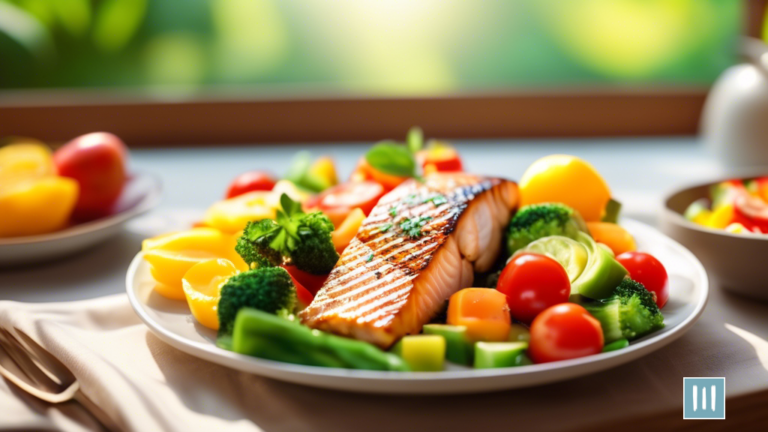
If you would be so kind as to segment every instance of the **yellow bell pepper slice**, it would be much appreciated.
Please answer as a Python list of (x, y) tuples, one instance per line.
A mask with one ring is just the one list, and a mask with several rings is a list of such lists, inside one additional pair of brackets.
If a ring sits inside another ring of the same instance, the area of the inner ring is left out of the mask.
[(8, 145), (0, 149), (0, 187), (7, 185), (10, 181), (18, 179), (29, 179), (47, 176), (54, 176), (56, 172), (54, 165), (51, 150), (42, 143), (30, 142), (21, 143)]
[(232, 233), (242, 231), (249, 221), (255, 221), (265, 219), (274, 219), (276, 216), (276, 208), (268, 204), (268, 202), (271, 192), (259, 191), (254, 191), (229, 199), (217, 202), (209, 208), (205, 215), (204, 222), (207, 225), (228, 233)]
[(735, 213), (734, 206), (730, 204), (726, 204), (718, 207), (712, 213), (706, 222), (706, 226), (716, 229), (723, 229), (727, 227), (733, 221)]
[(49, 176), (22, 180), (14, 180), (11, 185), (7, 184), (0, 188), (0, 237), (9, 237), (39, 235), (56, 231), (64, 228), (67, 224), (78, 197), (79, 187), (76, 181), (68, 178)]
[(155, 290), (160, 294), (168, 298), (182, 300), (186, 298), (183, 288), (182, 280), (189, 269), (200, 262), (217, 258), (223, 258), (231, 261), (236, 268), (241, 271), (247, 270), (248, 266), (234, 250), (239, 234), (227, 234), (212, 228), (195, 228), (190, 230), (161, 236), (145, 240), (142, 246), (144, 253), (144, 258), (150, 265), (150, 272), (157, 283)]
[(192, 314), (199, 323), (214, 330), (218, 330), (219, 324), (217, 310), (221, 289), (230, 277), (240, 272), (231, 261), (224, 259), (211, 259), (199, 262), (190, 268), (185, 274), (182, 280), (184, 293)]

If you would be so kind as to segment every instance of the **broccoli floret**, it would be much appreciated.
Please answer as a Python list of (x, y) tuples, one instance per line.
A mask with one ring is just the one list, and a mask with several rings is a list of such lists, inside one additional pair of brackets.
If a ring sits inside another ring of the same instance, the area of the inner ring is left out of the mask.
[(332, 241), (331, 234), (335, 228), (329, 218), (320, 212), (315, 212), (306, 215), (304, 218), (300, 219), (297, 231), (299, 239), (294, 250), (290, 252), (291, 259), (297, 268), (312, 274), (327, 274), (332, 270), (339, 258), (338, 254)]
[(340, 258), (330, 237), (334, 227), (329, 218), (320, 212), (306, 214), (301, 210), (301, 206), (284, 194), (281, 199), (282, 209), (278, 211), (276, 222), (270, 219), (248, 223), (235, 249), (250, 266), (277, 266), (288, 263), (295, 264), (297, 268), (312, 274), (328, 274)]
[(241, 308), (248, 307), (271, 313), (277, 313), (283, 309), (292, 311), (296, 303), (296, 292), (291, 278), (287, 271), (280, 267), (264, 267), (244, 272), (231, 277), (221, 289), (221, 296), (218, 306), (218, 315), (220, 327), (219, 336), (231, 334), (237, 313)]
[(529, 205), (521, 208), (511, 219), (507, 230), (507, 250), (509, 255), (525, 247), (530, 243), (540, 238), (557, 235), (576, 239), (578, 231), (586, 231), (586, 226), (578, 212), (560, 203), (542, 203)]
[(237, 242), (235, 250), (251, 268), (258, 267), (267, 267), (282, 265), (282, 257), (280, 253), (269, 247), (269, 243), (273, 239), (277, 226), (276, 222), (270, 219), (267, 219), (255, 222), (248, 222), (243, 233)]
[(624, 338), (628, 340), (633, 340), (664, 327), (664, 318), (654, 300), (654, 295), (645, 288), (642, 284), (626, 277), (615, 290), (611, 297), (598, 301), (583, 301), (582, 304), (588, 312), (600, 322), (602, 327), (606, 344)]

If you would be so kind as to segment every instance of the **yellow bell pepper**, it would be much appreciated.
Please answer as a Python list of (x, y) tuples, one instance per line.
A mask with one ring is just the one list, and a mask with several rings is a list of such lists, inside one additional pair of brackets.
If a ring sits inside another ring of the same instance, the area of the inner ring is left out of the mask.
[(13, 184), (0, 187), (0, 237), (28, 236), (49, 233), (64, 228), (67, 224), (78, 197), (79, 187), (77, 181), (67, 178), (51, 176), (26, 180), (18, 181)]
[(730, 204), (726, 204), (720, 206), (714, 210), (706, 222), (706, 226), (716, 229), (723, 229), (727, 227), (733, 221), (735, 213), (734, 206)]
[(160, 294), (168, 298), (182, 300), (186, 298), (183, 288), (182, 280), (189, 269), (200, 262), (212, 259), (223, 258), (231, 261), (236, 268), (241, 271), (247, 270), (248, 266), (236, 252), (235, 247), (239, 234), (228, 234), (212, 228), (195, 228), (190, 230), (161, 236), (145, 240), (142, 246), (145, 260), (150, 264), (150, 272), (157, 283), (155, 290)]
[(207, 210), (204, 220), (206, 225), (227, 233), (235, 233), (243, 230), (248, 222), (275, 218), (277, 209), (280, 208), (280, 197), (284, 192), (295, 201), (302, 202), (307, 198), (307, 194), (303, 193), (291, 182), (283, 180), (277, 183), (272, 191), (254, 191), (225, 200), (217, 202)]
[(239, 271), (232, 262), (226, 259), (212, 259), (199, 262), (190, 268), (185, 274), (182, 280), (183, 288), (190, 310), (197, 321), (204, 326), (218, 331), (219, 325), (217, 310), (221, 289), (230, 277), (236, 275)]
[(611, 196), (609, 188), (605, 181), (592, 165), (583, 160), (573, 156), (563, 155), (552, 155), (540, 159), (535, 162), (527, 169), (522, 178), (519, 185), (521, 206), (538, 203), (557, 202), (567, 205), (578, 211), (585, 221), (599, 221)]
[(26, 236), (44, 234), (64, 228), (68, 221), (79, 194), (79, 187), (76, 181), (68, 178), (56, 177), (51, 151), (45, 145), (33, 142), (25, 142), (6, 146), (0, 149), (0, 237)]
[(26, 141), (22, 143), (8, 145), (0, 149), (0, 185), (8, 184), (8, 182), (15, 180), (37, 178), (47, 176), (52, 176), (56, 174), (51, 151), (48, 147), (41, 143), (31, 142)]
[(338, 184), (338, 178), (333, 159), (327, 156), (318, 158), (309, 169), (308, 173), (322, 179), (330, 187)]

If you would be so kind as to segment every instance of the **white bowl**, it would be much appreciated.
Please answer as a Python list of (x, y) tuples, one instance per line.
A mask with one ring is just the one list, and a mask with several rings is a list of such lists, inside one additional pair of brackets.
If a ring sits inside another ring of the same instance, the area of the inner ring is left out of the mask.
[(127, 182), (116, 206), (115, 214), (92, 221), (76, 225), (48, 234), (22, 237), (0, 238), (0, 266), (22, 265), (43, 262), (70, 255), (98, 244), (117, 234), (126, 222), (152, 209), (160, 202), (161, 192), (161, 184), (158, 178), (149, 174), (138, 174), (132, 176)]
[(239, 354), (218, 348), (214, 345), (216, 333), (196, 323), (185, 302), (166, 299), (154, 291), (154, 282), (142, 254), (138, 254), (130, 265), (127, 275), (127, 292), (132, 306), (142, 320), (157, 337), (174, 347), (193, 356), (236, 369), (279, 380), (316, 387), (364, 393), (415, 394), (451, 394), (484, 392), (525, 387), (565, 380), (611, 368), (644, 356), (668, 344), (684, 334), (696, 321), (704, 309), (708, 295), (708, 279), (702, 265), (688, 250), (649, 226), (633, 221), (623, 221), (623, 225), (634, 235), (641, 250), (651, 253), (665, 265), (670, 277), (670, 298), (663, 311), (666, 325), (664, 329), (632, 342), (629, 347), (616, 351), (565, 361), (517, 367), (493, 369), (474, 369), (451, 365), (448, 370), (440, 372), (388, 372), (312, 367), (266, 360)]

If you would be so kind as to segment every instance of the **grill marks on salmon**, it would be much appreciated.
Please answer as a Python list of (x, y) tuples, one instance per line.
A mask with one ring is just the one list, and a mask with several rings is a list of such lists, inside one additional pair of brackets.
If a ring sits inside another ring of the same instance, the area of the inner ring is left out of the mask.
[[(423, 183), (410, 179), (382, 198), (365, 221), (309, 307), (300, 313), (301, 322), (311, 327), (367, 341), (386, 349), (405, 334), (415, 334), (441, 309), (448, 298), (458, 290), (471, 286), (475, 272), (489, 271), (501, 250), (503, 230), (518, 200), (516, 184), (507, 180), (481, 177), (463, 173), (429, 175)], [(407, 221), (423, 223), (422, 229), (404, 230), (402, 226)]]

